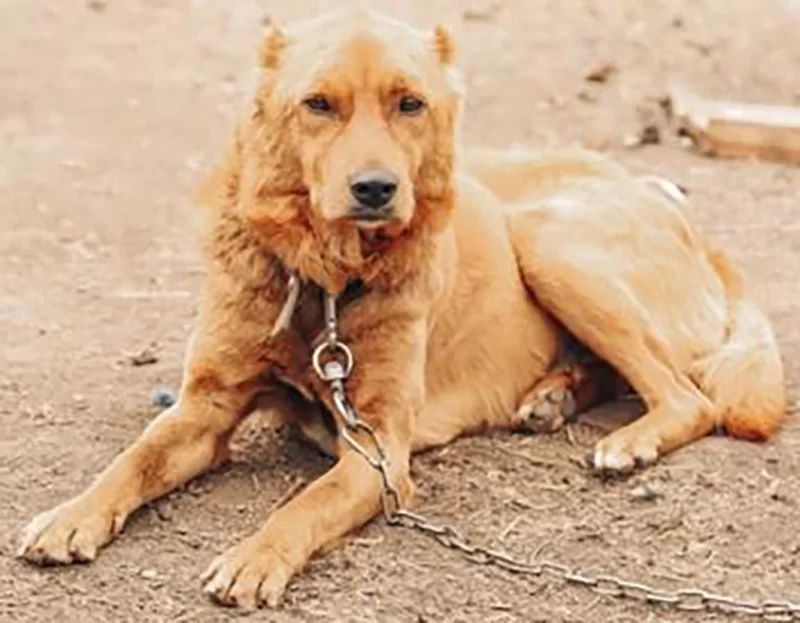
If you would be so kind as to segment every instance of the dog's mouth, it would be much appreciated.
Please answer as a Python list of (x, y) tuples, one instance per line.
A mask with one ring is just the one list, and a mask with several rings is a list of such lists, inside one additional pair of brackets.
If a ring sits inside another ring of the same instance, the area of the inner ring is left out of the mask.
[(374, 222), (368, 223), (368, 226), (358, 226), (363, 248), (368, 253), (372, 253), (381, 252), (387, 250), (400, 235), (403, 230), (403, 225), (397, 221), (389, 222)]
[(364, 208), (359, 206), (353, 206), (342, 220), (351, 224), (358, 230), (363, 250), (368, 254), (386, 251), (402, 233), (406, 225), (398, 216), (392, 206), (387, 206), (377, 209)]
[(380, 228), (393, 223), (397, 223), (397, 218), (392, 208), (386, 208), (377, 210), (373, 209), (366, 209), (357, 207), (350, 210), (346, 217), (347, 220), (353, 222), (359, 229), (368, 230)]

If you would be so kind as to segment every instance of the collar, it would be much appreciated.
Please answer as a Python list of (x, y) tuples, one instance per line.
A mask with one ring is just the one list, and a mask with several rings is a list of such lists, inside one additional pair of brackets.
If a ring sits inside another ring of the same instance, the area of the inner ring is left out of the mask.
[[(296, 273), (290, 271), (286, 288), (287, 292), (285, 301), (270, 333), (270, 338), (274, 338), (289, 327), (293, 316), (296, 310), (303, 283)], [(362, 280), (350, 280), (342, 293), (326, 293), (330, 296), (334, 296), (340, 301), (342, 306), (362, 296), (366, 289)], [(323, 288), (316, 286), (322, 292), (326, 291)]]

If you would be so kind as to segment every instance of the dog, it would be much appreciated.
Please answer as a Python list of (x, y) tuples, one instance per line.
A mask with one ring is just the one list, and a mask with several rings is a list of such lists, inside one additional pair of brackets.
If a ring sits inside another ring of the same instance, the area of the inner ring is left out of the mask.
[(178, 402), (155, 418), (136, 442), (118, 456), (83, 494), (33, 519), (23, 533), (20, 555), (34, 564), (88, 562), (120, 531), (131, 512), (226, 460), (230, 435), (256, 405), (271, 409), (338, 460), (330, 470), (270, 516), (261, 529), (213, 561), (205, 575), (205, 591), (221, 604), (276, 607), (288, 583), (316, 551), (373, 518), (381, 510), (382, 477), (346, 439), (370, 446), (366, 432), (343, 433), (346, 423), (325, 379), (315, 372), (313, 352), (330, 336), (325, 300), (335, 300), (337, 347), (347, 346), (355, 364), (346, 382), (347, 397), (361, 421), (371, 428), (385, 455), (385, 476), (402, 506), (409, 505), (413, 492), (408, 466), (412, 453), (489, 429), (549, 431), (629, 384), (647, 407), (643, 416), (600, 440), (589, 459), (590, 469), (617, 474), (648, 463), (718, 428), (744, 439), (764, 440), (775, 432), (786, 416), (782, 365), (769, 322), (749, 296), (740, 271), (684, 216), (677, 194), (633, 175), (601, 155), (583, 152), (546, 153), (461, 149), (459, 133), (463, 91), (452, 35), (441, 26), (427, 34), (365, 9), (337, 11), (285, 30), (271, 24), (259, 52), (260, 78), (250, 109), (239, 122), (224, 156), (203, 187), (211, 221), (207, 237), (208, 279), (188, 353)]

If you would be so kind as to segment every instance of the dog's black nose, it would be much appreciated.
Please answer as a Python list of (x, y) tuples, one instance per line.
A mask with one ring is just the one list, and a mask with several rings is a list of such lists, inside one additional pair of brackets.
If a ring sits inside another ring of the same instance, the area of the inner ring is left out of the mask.
[(361, 207), (376, 210), (382, 208), (388, 204), (395, 195), (398, 185), (397, 177), (386, 171), (373, 169), (361, 172), (352, 179), (350, 187), (352, 195)]

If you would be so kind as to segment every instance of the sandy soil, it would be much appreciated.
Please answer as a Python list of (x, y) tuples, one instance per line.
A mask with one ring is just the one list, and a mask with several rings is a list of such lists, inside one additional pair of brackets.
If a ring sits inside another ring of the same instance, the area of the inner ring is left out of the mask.
[[(79, 491), (152, 418), (151, 391), (179, 382), (182, 352), (202, 278), (189, 191), (226, 139), (247, 85), (265, 7), (255, 2), (136, 0), (125, 3), (6, 0), (0, 4), (0, 417), (0, 533), (0, 621), (223, 621), (240, 615), (210, 605), (200, 593), (198, 575), (212, 557), (255, 528), (275, 501), (299, 478), (311, 479), (327, 467), (324, 460), (292, 441), (252, 424), (240, 435), (236, 462), (134, 516), (120, 539), (89, 567), (37, 570), (12, 559), (14, 533), (31, 515)], [(742, 262), (774, 320), (784, 352), (795, 413), (800, 395), (800, 235), (799, 170), (779, 165), (702, 159), (667, 135), (661, 145), (627, 150), (623, 138), (640, 128), (637, 107), (662, 94), (671, 73), (706, 94), (787, 103), (800, 102), (800, 5), (788, 0), (533, 1), (392, 3), (373, 2), (423, 26), (444, 18), (460, 33), (470, 92), (465, 133), (471, 143), (553, 146), (582, 142), (612, 152), (636, 169), (662, 173), (690, 189), (695, 217)], [(420, 508), (493, 545), (672, 588), (694, 585), (742, 596), (800, 598), (800, 425), (795, 417), (776, 440), (762, 447), (717, 437), (703, 440), (627, 481), (606, 484), (574, 464), (601, 432), (592, 424), (576, 425), (571, 438), (497, 436), (465, 440), (414, 460)], [(378, 520), (294, 580), (282, 611), (251, 615), (255, 621), (722, 621), (724, 615), (668, 613), (544, 579), (526, 579), (473, 565), (417, 535), (394, 530)], [(270, 11), (281, 19), (312, 14), (327, 2), (273, 2)], [(619, 69), (605, 84), (588, 83), (585, 74), (609, 61)], [(133, 367), (129, 357), (152, 344), (157, 362)], [(638, 500), (633, 492), (646, 481), (661, 493), (654, 501)]]

